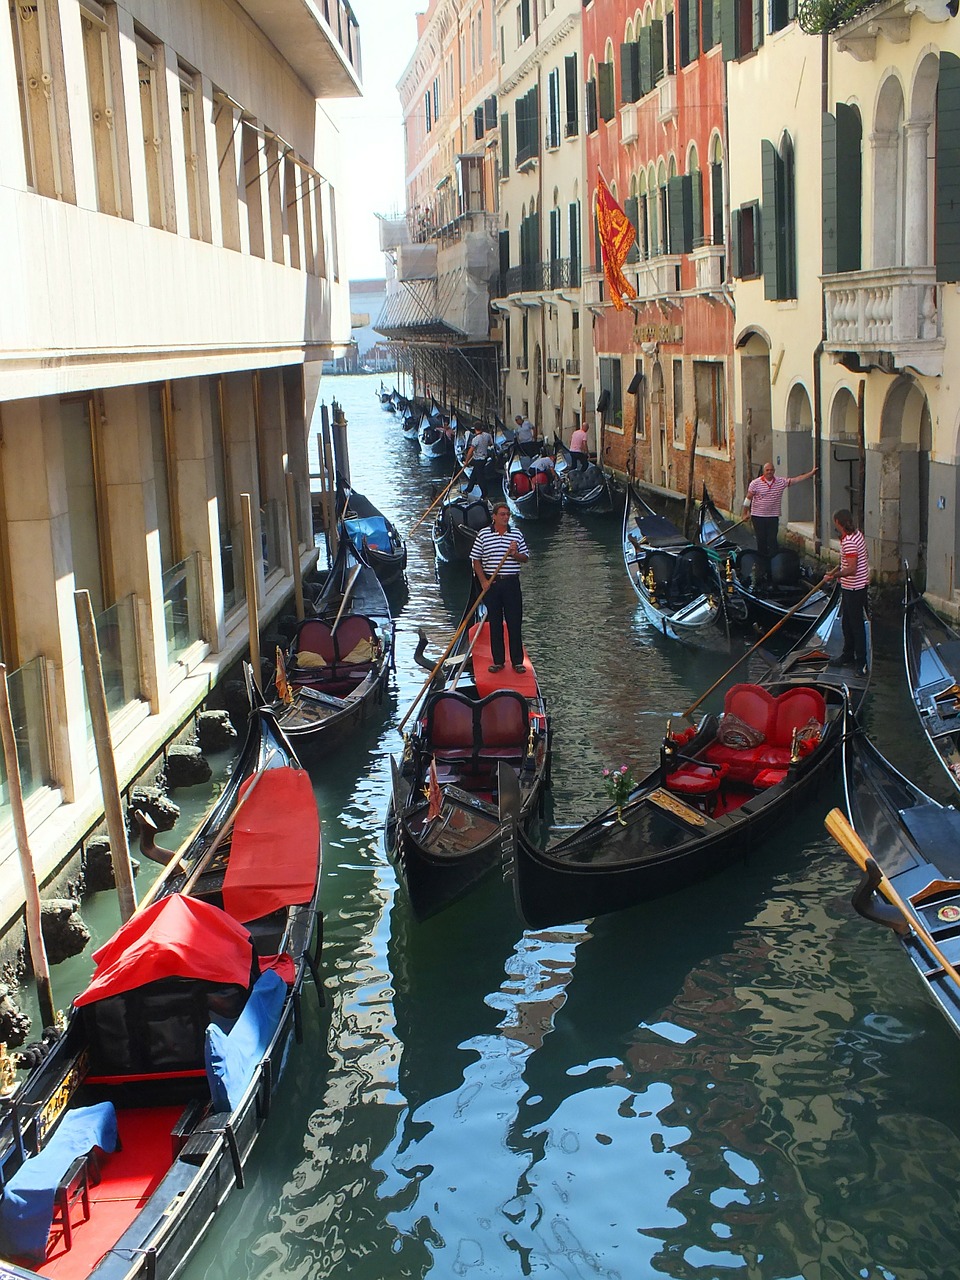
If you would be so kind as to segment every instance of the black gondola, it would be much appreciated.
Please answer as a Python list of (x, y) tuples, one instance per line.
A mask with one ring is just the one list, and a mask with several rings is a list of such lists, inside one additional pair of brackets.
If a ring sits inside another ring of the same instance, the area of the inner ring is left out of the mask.
[(385, 829), (385, 842), (418, 919), (425, 919), (462, 897), (487, 873), (513, 856), (516, 834), (535, 817), (549, 766), (549, 735), (545, 704), (529, 655), (524, 655), (525, 672), (517, 674), (508, 664), (501, 673), (490, 673), (489, 627), (485, 616), (464, 629), (453, 651), (434, 676), (400, 761), (392, 761), (393, 791)]
[(589, 516), (609, 515), (622, 508), (624, 500), (623, 490), (601, 466), (591, 460), (585, 468), (573, 467), (571, 451), (556, 435), (554, 441), (554, 454), (561, 483), (563, 505), (578, 514)]
[(925, 735), (955, 788), (960, 789), (960, 633), (939, 617), (916, 590), (908, 571), (905, 584), (904, 652), (907, 681)]
[(511, 871), (518, 908), (527, 924), (535, 928), (582, 920), (674, 892), (717, 872), (742, 857), (766, 834), (784, 823), (827, 770), (841, 742), (846, 701), (860, 702), (869, 678), (828, 664), (841, 650), (839, 589), (828, 613), (759, 684), (736, 683), (726, 693), (723, 716), (709, 715), (677, 736), (668, 726), (658, 764), (631, 792), (620, 814), (613, 804), (574, 833), (545, 849), (538, 849), (521, 831)]
[(478, 533), (492, 524), (490, 504), (479, 493), (479, 489), (473, 488), (460, 491), (445, 498), (439, 507), (433, 525), (432, 532), (436, 553), (439, 559), (446, 562), (465, 561), (469, 559)]
[(307, 968), (318, 978), (317, 955), (310, 951), (316, 924), (321, 861), (318, 813), (312, 787), (269, 708), (252, 711), (247, 737), (232, 778), (204, 822), (125, 925), (96, 953), (94, 978), (72, 1005), (62, 1037), (5, 1102), (0, 1118), (0, 1249), (3, 1275), (122, 1280), (164, 1280), (177, 1274), (233, 1187), (243, 1187), (245, 1164), (268, 1117), (288, 1053), (301, 1036), (301, 994)]
[(454, 454), (455, 423), (452, 424), (437, 410), (430, 413), (425, 413), (421, 416), (418, 428), (418, 437), (421, 456), (430, 461), (442, 461), (452, 458)]
[(338, 744), (381, 705), (392, 664), (395, 627), (383, 587), (372, 568), (358, 556), (350, 540), (341, 537), (336, 558), (315, 605), (315, 615), (302, 620), (279, 666), (275, 707), (281, 727), (300, 749), (315, 752)]
[(623, 529), (622, 546), (626, 571), (647, 620), (665, 637), (689, 643), (710, 643), (716, 639), (723, 598), (705, 550), (691, 543), (676, 525), (652, 509), (632, 486), (628, 486)]
[(869, 741), (861, 727), (855, 726), (844, 738), (844, 781), (846, 805), (850, 824), (906, 909), (901, 912), (881, 891), (879, 878), (871, 866), (858, 860), (864, 875), (852, 898), (856, 910), (866, 918), (893, 929), (925, 988), (956, 1032), (960, 1033), (960, 984), (945, 970), (941, 956), (956, 970), (960, 961), (960, 814), (953, 806), (942, 806), (896, 770)]
[(507, 456), (503, 478), (503, 495), (512, 514), (521, 519), (555, 520), (562, 514), (563, 495), (561, 485), (555, 474), (531, 471), (532, 458), (523, 451), (523, 447), (514, 441)]
[(370, 500), (347, 484), (343, 478), (338, 476), (337, 501), (342, 530), (352, 543), (360, 559), (368, 563), (383, 583), (390, 582), (403, 574), (407, 563), (407, 551), (405, 543), (397, 529)]
[(813, 591), (814, 581), (793, 548), (783, 548), (771, 559), (761, 556), (751, 535), (741, 523), (729, 521), (721, 515), (704, 485), (698, 516), (698, 541), (707, 551), (715, 567), (718, 585), (725, 593), (725, 609), (731, 621), (752, 625), (764, 632), (783, 619), (806, 596), (810, 596), (787, 622), (787, 633), (797, 635), (808, 627), (828, 608), (829, 591)]

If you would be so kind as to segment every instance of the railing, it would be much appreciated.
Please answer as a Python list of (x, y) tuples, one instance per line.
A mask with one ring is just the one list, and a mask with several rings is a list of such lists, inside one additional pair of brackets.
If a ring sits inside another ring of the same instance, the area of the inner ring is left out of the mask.
[(621, 143), (625, 144), (635, 142), (639, 137), (638, 124), (638, 109), (636, 103), (621, 105), (620, 112), (620, 121)]
[(626, 268), (628, 276), (635, 271), (638, 299), (651, 299), (677, 293), (680, 288), (680, 279), (681, 259), (679, 255), (663, 255), (631, 265)]
[(696, 273), (696, 288), (706, 290), (718, 289), (723, 284), (724, 278), (725, 251), (723, 245), (704, 245), (694, 249), (690, 256), (694, 260)]
[(502, 297), (522, 292), (544, 292), (569, 287), (580, 287), (579, 263), (575, 260), (563, 258), (546, 262), (525, 264), (509, 269), (500, 276), (498, 296)]
[(579, 358), (568, 358), (565, 362), (565, 370), (568, 375), (579, 376), (580, 374), (580, 362)]
[(517, 354), (515, 358), (515, 366), (517, 370), (524, 371), (528, 369), (528, 358), (522, 354)]
[[(108, 715), (113, 716), (141, 697), (139, 637), (137, 627), (135, 595), (131, 594), (95, 617), (95, 628), (101, 664)], [(93, 741), (92, 719), (87, 705), (87, 733), (89, 742)]]
[(173, 665), (180, 661), (189, 648), (202, 638), (199, 571), (199, 558), (197, 553), (193, 553), (184, 560), (163, 574), (162, 582), (168, 665)]
[[(47, 695), (44, 660), (40, 657), (7, 674), (10, 706), (14, 728), (22, 791), (25, 800), (52, 781), (52, 771), (50, 763), (50, 747), (46, 730), (48, 722), (47, 707)], [(12, 819), (10, 808), (8, 780), (4, 758), (0, 752), (0, 823), (9, 823)]]
[(281, 545), (282, 529), (280, 505), (276, 499), (270, 499), (262, 506), (260, 514), (261, 522), (261, 537), (264, 572), (267, 576), (274, 570), (282, 567), (282, 554)]
[(851, 272), (824, 278), (828, 342), (832, 344), (890, 350), (904, 344), (939, 342), (941, 335), (940, 293), (933, 267), (890, 267), (871, 271)]
[(678, 103), (676, 75), (666, 75), (657, 86), (659, 97), (658, 122), (664, 124), (676, 120), (678, 115)]
[(547, 357), (546, 364), (548, 374), (559, 374), (561, 369), (561, 362), (559, 357)]

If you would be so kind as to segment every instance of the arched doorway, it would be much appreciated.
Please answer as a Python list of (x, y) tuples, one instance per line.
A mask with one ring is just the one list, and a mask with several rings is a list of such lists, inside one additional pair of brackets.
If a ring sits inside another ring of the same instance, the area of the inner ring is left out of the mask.
[[(788, 396), (786, 410), (786, 456), (781, 455), (779, 469), (782, 474), (796, 475), (806, 473), (814, 466), (813, 416), (810, 397), (805, 386), (798, 382), (791, 389)], [(789, 521), (810, 524), (814, 522), (815, 486), (811, 480), (788, 488), (785, 495), (785, 511)]]
[(772, 417), (770, 382), (770, 345), (765, 336), (752, 329), (738, 339), (743, 423), (743, 449), (738, 451), (742, 459), (742, 471), (739, 479), (741, 493), (745, 490), (751, 479), (758, 474), (760, 467), (773, 456)]
[(669, 488), (669, 476), (667, 426), (667, 417), (665, 409), (664, 381), (662, 367), (659, 360), (654, 363), (651, 375), (650, 405), (651, 436), (653, 483), (665, 488)]
[(837, 391), (830, 409), (829, 452), (823, 461), (822, 491), (824, 498), (823, 539), (825, 543), (835, 537), (832, 516), (834, 511), (845, 508), (851, 511), (858, 522), (862, 520), (862, 505), (858, 419), (858, 408), (856, 396), (849, 388), (843, 387)]
[(873, 450), (873, 467), (868, 453), (868, 493), (877, 497), (866, 504), (864, 530), (872, 545), (874, 567), (885, 577), (899, 577), (903, 560), (908, 560), (919, 588), (925, 586), (929, 517), (929, 480), (932, 427), (929, 405), (922, 389), (908, 377), (900, 377), (893, 383), (883, 404), (879, 446)]

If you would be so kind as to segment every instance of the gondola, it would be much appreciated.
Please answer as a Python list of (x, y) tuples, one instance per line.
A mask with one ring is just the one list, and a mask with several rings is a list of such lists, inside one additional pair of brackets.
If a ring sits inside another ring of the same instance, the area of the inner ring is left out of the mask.
[(522, 451), (522, 446), (514, 442), (507, 457), (503, 478), (503, 495), (512, 514), (521, 519), (550, 521), (559, 518), (562, 513), (563, 496), (559, 480), (554, 476), (531, 472), (530, 468), (531, 458)]
[(287, 1056), (301, 1036), (301, 995), (308, 968), (318, 981), (319, 938), (314, 952), (321, 859), (317, 808), (311, 784), (268, 707), (256, 707), (232, 778), (204, 822), (121, 929), (95, 953), (94, 977), (67, 1014), (65, 1031), (5, 1102), (0, 1117), (0, 1273), (6, 1276), (55, 1276), (59, 1279), (164, 1280), (179, 1273), (232, 1188), (242, 1186), (248, 1157), (270, 1114)]
[(446, 497), (439, 507), (432, 528), (433, 541), (438, 559), (447, 562), (461, 562), (469, 560), (477, 534), (492, 523), (491, 509), (489, 504), (476, 488), (466, 488)]
[(792, 616), (787, 624), (788, 634), (797, 635), (818, 618), (828, 606), (829, 592), (810, 592), (814, 582), (794, 548), (783, 548), (770, 560), (758, 553), (752, 537), (742, 524), (725, 519), (716, 508), (704, 485), (698, 516), (698, 542), (707, 550), (714, 565), (718, 583), (725, 593), (725, 609), (731, 621), (751, 625), (764, 632), (783, 619), (805, 595), (810, 597)]
[(389, 391), (381, 380), (377, 396), (382, 409), (392, 413), (396, 412), (396, 402), (398, 393), (395, 388)]
[[(960, 965), (960, 813), (952, 806), (941, 805), (896, 770), (871, 743), (862, 728), (855, 726), (845, 737), (843, 750), (845, 799), (849, 822), (905, 909), (901, 911), (882, 893), (877, 872), (858, 858), (864, 875), (852, 898), (856, 910), (866, 918), (892, 928), (925, 987), (956, 1032), (960, 1033), (960, 984), (944, 969), (943, 958), (956, 970)], [(831, 822), (827, 827), (840, 839)]]
[(393, 660), (394, 626), (384, 589), (371, 566), (358, 557), (351, 540), (341, 537), (335, 561), (314, 607), (316, 613), (300, 622), (285, 654), (278, 657), (275, 710), (281, 727), (300, 750), (318, 752), (339, 744), (381, 705)]
[(656, 766), (632, 789), (620, 813), (613, 804), (575, 832), (541, 850), (520, 831), (509, 870), (520, 914), (530, 927), (538, 928), (582, 920), (677, 891), (720, 871), (743, 856), (771, 831), (783, 825), (829, 770), (841, 743), (846, 702), (858, 705), (866, 690), (868, 678), (828, 665), (841, 650), (839, 586), (827, 615), (758, 683), (736, 683), (726, 690), (723, 716), (709, 715), (679, 733), (669, 723)]
[(355, 548), (359, 558), (368, 563), (382, 582), (387, 583), (402, 575), (407, 565), (407, 551), (405, 543), (394, 524), (388, 520), (370, 500), (347, 484), (343, 477), (338, 476), (337, 501), (342, 529)]
[(454, 456), (455, 423), (452, 424), (437, 410), (429, 414), (424, 413), (419, 421), (418, 438), (421, 457), (432, 462), (448, 460)]
[(960, 790), (960, 634), (933, 611), (916, 589), (907, 571), (905, 585), (904, 652), (907, 681), (925, 734), (954, 787)]
[(705, 550), (691, 543), (681, 530), (667, 518), (655, 512), (632, 486), (628, 486), (624, 517), (622, 547), (627, 575), (636, 593), (644, 615), (654, 628), (666, 638), (688, 643), (709, 643), (717, 638), (723, 598)]
[(585, 468), (573, 467), (570, 449), (555, 435), (554, 440), (554, 455), (556, 459), (557, 473), (561, 480), (563, 505), (578, 514), (586, 516), (610, 515), (623, 508), (624, 492), (603, 468), (591, 460)]
[[(452, 652), (433, 677), (400, 760), (392, 760), (392, 796), (385, 827), (385, 843), (418, 919), (428, 918), (466, 894), (480, 879), (512, 855), (516, 835), (534, 818), (549, 771), (549, 731), (545, 703), (528, 653), (524, 654), (525, 673), (514, 672), (508, 664), (500, 674), (487, 671), (491, 661), (488, 623), (481, 604), (479, 620), (464, 628)], [(471, 602), (463, 622), (474, 610)]]

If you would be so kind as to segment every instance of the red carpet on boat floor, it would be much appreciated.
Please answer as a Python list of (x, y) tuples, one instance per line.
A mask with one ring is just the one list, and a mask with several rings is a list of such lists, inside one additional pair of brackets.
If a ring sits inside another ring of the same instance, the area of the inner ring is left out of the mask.
[[(536, 682), (533, 667), (524, 646), (524, 661), (526, 668), (525, 673), (515, 673), (508, 659), (503, 671), (497, 673), (489, 673), (488, 668), (492, 660), (491, 655), (488, 624), (483, 622), (480, 635), (473, 646), (473, 664), (476, 683), (479, 695), (483, 697), (498, 689), (510, 689), (515, 690), (528, 699), (536, 696)], [(504, 625), (505, 653), (509, 653), (506, 637), (506, 628)], [(471, 641), (477, 628), (471, 627), (470, 633)]]
[(90, 1187), (90, 1218), (84, 1222), (79, 1201), (75, 1203), (71, 1217), (73, 1232), (72, 1248), (65, 1252), (58, 1226), (52, 1234), (46, 1261), (36, 1269), (44, 1276), (64, 1280), (79, 1280), (88, 1276), (100, 1259), (115, 1243), (132, 1222), (171, 1165), (172, 1153), (171, 1132), (183, 1110), (183, 1106), (117, 1110), (121, 1149), (103, 1160), (100, 1184)]

